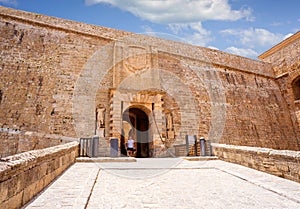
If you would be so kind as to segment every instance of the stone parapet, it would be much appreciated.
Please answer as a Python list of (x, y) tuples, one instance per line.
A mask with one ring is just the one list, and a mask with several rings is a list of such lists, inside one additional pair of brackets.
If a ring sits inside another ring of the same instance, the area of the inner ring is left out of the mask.
[(0, 208), (11, 208), (9, 209), (19, 208), (28, 202), (48, 185), (58, 176), (71, 165), (75, 162), (78, 152), (79, 147), (78, 142), (71, 142), (66, 144), (39, 150), (35, 150), (10, 156), (5, 158), (1, 158), (0, 165)]
[(67, 143), (71, 141), (78, 141), (78, 139), (76, 138), (69, 137), (53, 134), (47, 134), (43, 133), (31, 132), (27, 131), (27, 132), (9, 129), (0, 128), (0, 137), (1, 141), (0, 154), (0, 158), (1, 158), (32, 150), (44, 149), (45, 148), (56, 146), (58, 145)]
[(59, 18), (51, 17), (35, 13), (33, 13), (17, 10), (12, 9), (0, 6), (0, 16), (29, 24), (52, 29), (57, 30), (64, 31), (85, 36), (95, 37), (98, 38), (114, 40), (120, 37), (131, 34), (132, 33), (119, 30), (103, 27), (92, 25), (87, 24), (73, 21)]
[(238, 146), (224, 144), (220, 144), (212, 143), (212, 147), (213, 155), (218, 156), (222, 160), (238, 164), (252, 168), (291, 180), (298, 182), (300, 182), (300, 151), (282, 150), (277, 150), (273, 149), (256, 147)]

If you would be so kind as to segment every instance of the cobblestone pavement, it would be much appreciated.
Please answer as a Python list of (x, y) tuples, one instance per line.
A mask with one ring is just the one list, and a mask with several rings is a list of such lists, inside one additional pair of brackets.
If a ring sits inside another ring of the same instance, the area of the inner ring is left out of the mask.
[(188, 161), (178, 158), (172, 159), (137, 159), (137, 162), (123, 163), (76, 163), (71, 167), (39, 196), (26, 207), (27, 209), (46, 208), (94, 209), (99, 208), (203, 208), (285, 208), (300, 208), (300, 184), (248, 168), (218, 160), (210, 161)]

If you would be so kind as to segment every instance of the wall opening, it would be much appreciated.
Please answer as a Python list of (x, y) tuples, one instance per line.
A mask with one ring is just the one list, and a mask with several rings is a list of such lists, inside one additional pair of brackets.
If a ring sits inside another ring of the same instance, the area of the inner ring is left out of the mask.
[(299, 76), (292, 82), (292, 86), (294, 95), (294, 99), (296, 100), (300, 100), (300, 76)]
[(2, 90), (0, 90), (0, 105), (2, 101), (2, 97), (3, 95)]
[[(136, 155), (136, 157), (146, 158), (151, 156), (150, 153), (151, 142), (149, 142), (153, 140), (149, 140), (150, 136), (149, 125), (149, 118), (147, 114), (142, 110), (138, 108), (129, 108), (123, 112), (123, 120), (122, 125), (123, 123), (122, 131), (121, 144), (126, 143), (128, 139), (129, 135), (132, 135), (135, 141)], [(123, 155), (125, 147), (125, 146), (121, 147), (121, 152)]]

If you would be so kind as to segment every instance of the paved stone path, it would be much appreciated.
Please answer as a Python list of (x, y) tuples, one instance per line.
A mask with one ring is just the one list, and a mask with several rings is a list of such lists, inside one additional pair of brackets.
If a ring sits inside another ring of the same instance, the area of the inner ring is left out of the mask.
[(39, 196), (26, 207), (27, 209), (46, 208), (94, 209), (103, 208), (207, 208), (291, 208), (300, 209), (300, 184), (284, 179), (248, 168), (218, 160), (210, 161), (188, 161), (178, 158), (174, 159), (137, 159), (137, 162), (117, 163), (76, 163), (71, 167)]

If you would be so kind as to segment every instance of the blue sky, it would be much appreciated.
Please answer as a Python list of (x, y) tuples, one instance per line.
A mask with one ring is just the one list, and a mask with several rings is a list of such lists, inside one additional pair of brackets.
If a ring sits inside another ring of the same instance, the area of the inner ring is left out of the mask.
[(124, 30), (137, 33), (145, 33), (201, 46), (213, 48), (251, 58), (255, 58), (262, 53), (292, 34), (300, 30), (300, 1), (296, 0), (187, 0), (0, 0), (0, 5), (22, 10), (83, 22), (91, 24)]

